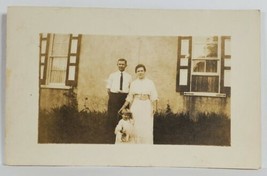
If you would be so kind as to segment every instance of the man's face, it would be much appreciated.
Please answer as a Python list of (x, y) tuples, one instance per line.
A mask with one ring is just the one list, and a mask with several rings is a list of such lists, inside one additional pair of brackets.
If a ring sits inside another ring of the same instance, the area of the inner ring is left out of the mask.
[(121, 70), (121, 72), (124, 71), (127, 65), (126, 65), (125, 61), (118, 61), (117, 65), (120, 72)]

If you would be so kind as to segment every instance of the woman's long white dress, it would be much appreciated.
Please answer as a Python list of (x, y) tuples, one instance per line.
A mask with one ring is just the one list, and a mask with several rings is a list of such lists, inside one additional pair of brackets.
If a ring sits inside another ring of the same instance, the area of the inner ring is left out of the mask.
[[(158, 95), (154, 84), (152, 80), (145, 78), (143, 79), (137, 79), (132, 82), (130, 86), (130, 90), (128, 95), (126, 101), (131, 102), (132, 102), (131, 105), (130, 109), (132, 113), (134, 121), (134, 135), (135, 143), (140, 144), (153, 144), (153, 107), (152, 102), (157, 100), (158, 99)], [(148, 97), (146, 98), (139, 98), (141, 97)]]

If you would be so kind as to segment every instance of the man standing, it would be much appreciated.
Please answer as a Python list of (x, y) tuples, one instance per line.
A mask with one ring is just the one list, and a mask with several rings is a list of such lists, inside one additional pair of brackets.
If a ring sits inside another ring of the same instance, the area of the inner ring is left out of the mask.
[(127, 66), (127, 60), (121, 58), (117, 60), (118, 71), (111, 73), (108, 79), (107, 86), (107, 91), (109, 95), (108, 106), (108, 115), (110, 119), (112, 127), (113, 131), (114, 130), (119, 120), (118, 112), (124, 103), (129, 91), (130, 84), (132, 80), (132, 79), (131, 75), (124, 71)]

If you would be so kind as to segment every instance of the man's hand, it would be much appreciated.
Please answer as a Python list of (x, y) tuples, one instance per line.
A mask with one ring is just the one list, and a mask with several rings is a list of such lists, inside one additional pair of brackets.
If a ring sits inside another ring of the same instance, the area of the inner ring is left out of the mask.
[(110, 89), (107, 89), (108, 96), (109, 94), (110, 96), (110, 91), (111, 93)]

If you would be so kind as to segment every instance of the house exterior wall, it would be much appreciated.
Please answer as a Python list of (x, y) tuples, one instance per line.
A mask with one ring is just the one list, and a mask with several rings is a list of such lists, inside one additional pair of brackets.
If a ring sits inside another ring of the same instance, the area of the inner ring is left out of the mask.
[(55, 108), (59, 107), (63, 105), (67, 105), (69, 101), (69, 99), (64, 94), (64, 93), (68, 93), (69, 90), (60, 89), (42, 88), (40, 90), (40, 110), (50, 110), (51, 108)]
[(223, 114), (230, 118), (230, 99), (229, 97), (225, 98), (227, 97), (218, 98), (220, 97), (200, 97), (184, 96), (184, 105), (185, 107), (189, 112), (191, 118), (196, 119), (199, 112), (200, 113), (212, 113)]
[(212, 112), (228, 114), (230, 118), (230, 98), (198, 97), (185, 96), (176, 91), (176, 76), (178, 37), (161, 37), (111, 36), (99, 36), (83, 35), (82, 39), (78, 78), (77, 97), (79, 110), (82, 110), (86, 105), (90, 110), (101, 111), (106, 111), (107, 107), (108, 95), (106, 91), (106, 82), (109, 74), (117, 70), (117, 58), (124, 58), (128, 61), (128, 65), (126, 71), (132, 75), (135, 80), (134, 68), (137, 64), (141, 63), (145, 65), (147, 69), (147, 77), (154, 81), (156, 87), (159, 95), (158, 109), (161, 111), (165, 111), (168, 103), (169, 104), (173, 112), (188, 112), (189, 110), (195, 112)]

